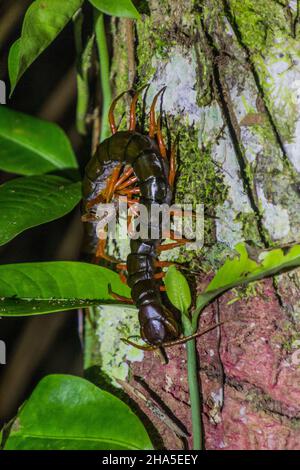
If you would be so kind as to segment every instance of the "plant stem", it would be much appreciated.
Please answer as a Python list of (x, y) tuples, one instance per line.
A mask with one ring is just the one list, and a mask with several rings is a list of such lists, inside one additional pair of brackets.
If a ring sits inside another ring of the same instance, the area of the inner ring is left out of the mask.
[(76, 117), (76, 125), (77, 129), (80, 134), (85, 135), (86, 133), (86, 124), (85, 122), (88, 105), (89, 97), (89, 92), (87, 80), (84, 79), (82, 71), (82, 57), (83, 53), (82, 34), (83, 16), (82, 11), (80, 8), (73, 17), (74, 33), (75, 44), (76, 54), (76, 66), (77, 94)]
[[(203, 450), (203, 437), (201, 413), (202, 404), (201, 401), (201, 393), (198, 378), (197, 356), (196, 345), (196, 340), (193, 339), (186, 342), (187, 356), (188, 382), (190, 399), (191, 409), (192, 428), (193, 438), (193, 450)], [(186, 315), (182, 315), (184, 332), (185, 336), (195, 333), (190, 320)]]
[(108, 113), (110, 104), (112, 100), (112, 97), (110, 85), (110, 78), (109, 57), (105, 32), (104, 15), (95, 10), (95, 26), (96, 40), (98, 49), (100, 68), (100, 73), (102, 93), (102, 116), (101, 123), (100, 142), (107, 138), (110, 134), (108, 123)]

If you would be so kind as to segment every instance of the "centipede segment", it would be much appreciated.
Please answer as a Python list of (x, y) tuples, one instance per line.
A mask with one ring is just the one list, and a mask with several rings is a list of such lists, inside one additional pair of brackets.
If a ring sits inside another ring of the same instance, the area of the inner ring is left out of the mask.
[[(85, 213), (82, 220), (88, 221), (95, 227), (97, 220), (95, 210), (98, 204), (115, 201), (119, 196), (127, 196), (127, 203), (132, 210), (131, 220), (136, 216), (134, 209), (137, 202), (145, 206), (149, 215), (152, 204), (171, 204), (172, 194), (175, 178), (175, 144), (171, 149), (169, 162), (167, 156), (167, 151), (161, 130), (161, 119), (156, 120), (155, 109), (159, 97), (163, 95), (165, 87), (156, 94), (150, 107), (149, 131), (148, 136), (136, 131), (136, 107), (139, 96), (147, 86), (139, 90), (133, 97), (130, 105), (129, 129), (125, 131), (118, 131), (115, 121), (114, 112), (117, 102), (126, 92), (122, 93), (113, 101), (109, 111), (109, 120), (112, 136), (101, 143), (88, 165), (85, 172), (84, 187)], [(138, 309), (141, 332), (141, 336), (148, 345), (143, 348), (153, 349), (178, 342), (181, 331), (178, 321), (174, 314), (163, 304), (160, 292), (165, 289), (160, 282), (164, 275), (162, 268), (168, 266), (170, 262), (162, 262), (157, 259), (160, 252), (184, 244), (187, 240), (177, 240), (166, 245), (162, 245), (165, 235), (161, 226), (153, 227), (149, 220), (148, 225), (148, 235), (154, 227), (159, 234), (159, 239), (144, 238), (130, 239), (130, 253), (125, 264), (121, 263), (107, 255), (105, 251), (106, 239), (99, 239), (96, 250), (96, 259), (102, 258), (108, 261), (116, 262), (117, 269), (124, 275), (127, 270), (127, 282), (131, 288), (132, 300)], [(125, 299), (113, 294), (120, 301)]]

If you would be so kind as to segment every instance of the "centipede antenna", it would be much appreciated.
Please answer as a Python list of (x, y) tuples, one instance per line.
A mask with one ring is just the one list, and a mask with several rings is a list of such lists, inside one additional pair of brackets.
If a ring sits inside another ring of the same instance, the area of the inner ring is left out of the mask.
[(136, 343), (132, 341), (127, 338), (120, 338), (124, 343), (145, 351), (153, 351), (158, 349), (159, 347), (157, 346), (147, 345), (141, 345)]
[(142, 350), (149, 351), (153, 350), (152, 351), (163, 348), (171, 347), (177, 345), (186, 343), (186, 342), (203, 335), (227, 322), (223, 321), (215, 324), (208, 328), (202, 331), (193, 334), (188, 336), (186, 336), (170, 342), (166, 342), (161, 345), (155, 346), (157, 345), (140, 345), (131, 341), (130, 340), (125, 338), (121, 338), (122, 341), (130, 345)]
[(182, 338), (180, 338), (177, 340), (171, 342), (167, 342), (163, 344), (164, 349), (165, 348), (170, 347), (172, 346), (186, 343), (188, 341), (203, 335), (216, 328), (227, 322), (224, 322), (224, 321), (215, 324), (208, 328), (204, 330)]

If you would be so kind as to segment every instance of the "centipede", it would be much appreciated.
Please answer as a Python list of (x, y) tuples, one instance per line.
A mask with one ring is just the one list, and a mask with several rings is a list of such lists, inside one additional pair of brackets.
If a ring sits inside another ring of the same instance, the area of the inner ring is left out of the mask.
[[(114, 115), (116, 104), (128, 90), (122, 93), (114, 99), (109, 109), (108, 118), (112, 135), (100, 144), (86, 167), (83, 183), (83, 222), (90, 222), (89, 229), (95, 232), (95, 210), (98, 204), (111, 202), (122, 196), (126, 196), (128, 205), (142, 204), (150, 211), (152, 204), (170, 204), (173, 196), (176, 173), (176, 143), (168, 151), (164, 142), (160, 119), (156, 119), (155, 110), (158, 98), (163, 95), (166, 87), (162, 88), (154, 97), (149, 111), (149, 129), (147, 134), (137, 130), (137, 121), (136, 112), (138, 98), (147, 85), (135, 93), (131, 99), (128, 130), (118, 130)], [(102, 259), (116, 264), (118, 270), (122, 273), (127, 272), (127, 282), (131, 290), (132, 301), (111, 292), (112, 297), (120, 301), (135, 304), (138, 310), (141, 337), (146, 345), (139, 345), (126, 338), (126, 342), (142, 349), (156, 349), (182, 343), (200, 334), (199, 333), (186, 337), (182, 337), (182, 330), (178, 314), (166, 306), (162, 298), (163, 285), (161, 281), (164, 275), (162, 268), (169, 266), (171, 262), (158, 260), (161, 252), (185, 244), (187, 240), (177, 239), (171, 231), (168, 235), (172, 242), (164, 244), (165, 239), (162, 226), (158, 225), (159, 238), (139, 238), (130, 240), (130, 251), (125, 265), (107, 254), (106, 237), (100, 237), (96, 245), (95, 254), (96, 262)], [(149, 235), (153, 228), (149, 220)]]

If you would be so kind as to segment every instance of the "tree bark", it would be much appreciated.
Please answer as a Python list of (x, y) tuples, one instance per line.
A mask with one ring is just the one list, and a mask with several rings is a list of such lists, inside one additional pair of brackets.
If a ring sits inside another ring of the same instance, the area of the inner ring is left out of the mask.
[[(142, 3), (144, 14), (134, 27), (130, 20), (113, 20), (112, 27), (114, 52), (112, 60), (112, 79), (115, 95), (131, 87), (151, 83), (146, 100), (147, 108), (155, 93), (167, 84), (162, 106), (172, 140), (179, 133), (178, 172), (175, 197), (177, 202), (204, 203), (206, 214), (218, 216), (205, 220), (205, 246), (201, 251), (192, 253), (183, 251), (171, 253), (178, 262), (188, 262), (191, 269), (198, 272), (194, 277), (198, 291), (204, 288), (212, 274), (232, 251), (236, 243), (247, 240), (264, 248), (298, 241), (300, 221), (300, 90), (299, 1), (253, 0), (199, 0), (194, 2), (183, 0), (150, 0)], [(300, 383), (299, 354), (300, 270), (289, 273), (230, 292), (204, 310), (199, 326), (204, 328), (218, 319), (227, 323), (197, 340), (197, 346), (203, 405), (202, 415), (206, 449), (300, 449)], [(97, 310), (95, 331), (90, 331), (90, 347), (86, 356), (86, 366), (101, 365), (102, 374), (126, 380), (164, 410), (165, 414), (190, 434), (191, 428), (185, 346), (178, 346), (168, 350), (169, 362), (166, 366), (151, 352), (143, 353), (119, 342), (121, 336), (138, 333), (136, 311), (108, 307)], [(169, 420), (153, 412), (145, 402), (126, 389), (154, 425), (158, 433), (155, 445), (169, 449), (180, 449), (191, 444), (191, 437), (186, 440), (171, 429)]]

